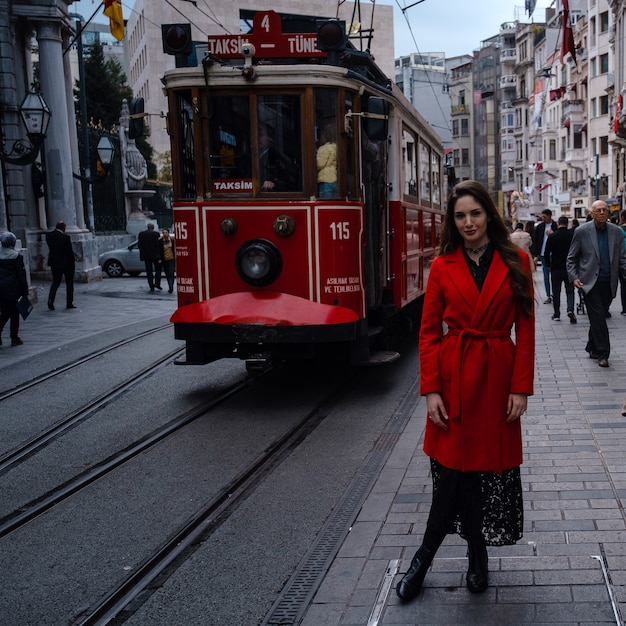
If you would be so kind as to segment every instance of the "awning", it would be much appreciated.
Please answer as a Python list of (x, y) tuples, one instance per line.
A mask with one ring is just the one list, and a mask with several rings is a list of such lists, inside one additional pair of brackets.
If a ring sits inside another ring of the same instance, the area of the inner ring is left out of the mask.
[(568, 128), (569, 130), (571, 122), (569, 117), (568, 117), (563, 120), (562, 125), (564, 128)]

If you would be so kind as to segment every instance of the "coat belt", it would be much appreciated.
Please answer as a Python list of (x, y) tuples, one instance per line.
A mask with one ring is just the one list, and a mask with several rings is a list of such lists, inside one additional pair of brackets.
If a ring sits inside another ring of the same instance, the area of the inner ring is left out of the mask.
[(497, 362), (497, 356), (492, 344), (487, 340), (509, 338), (511, 334), (510, 329), (492, 330), (483, 331), (475, 329), (469, 328), (462, 330), (448, 328), (447, 335), (458, 337), (457, 362), (453, 364), (451, 388), (458, 391), (456, 394), (453, 390), (450, 400), (450, 418), (460, 417), (461, 413), (461, 403), (462, 389), (461, 385), (462, 377), (462, 366), (464, 358), (464, 354), (468, 341), (472, 340), (485, 341), (488, 347), (487, 381), (496, 388), (501, 388), (502, 380), (502, 369)]

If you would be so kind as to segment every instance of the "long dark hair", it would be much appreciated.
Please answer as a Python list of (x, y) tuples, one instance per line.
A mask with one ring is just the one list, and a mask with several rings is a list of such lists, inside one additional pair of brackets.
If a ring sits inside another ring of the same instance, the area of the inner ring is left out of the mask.
[(455, 185), (448, 199), (438, 255), (442, 256), (454, 252), (464, 241), (455, 223), (454, 216), (456, 203), (459, 198), (465, 196), (472, 196), (483, 208), (488, 215), (487, 234), (509, 269), (511, 282), (515, 295), (525, 314), (532, 315), (534, 307), (532, 292), (531, 277), (523, 270), (519, 248), (509, 240), (509, 230), (486, 189), (478, 182), (474, 180), (467, 180)]

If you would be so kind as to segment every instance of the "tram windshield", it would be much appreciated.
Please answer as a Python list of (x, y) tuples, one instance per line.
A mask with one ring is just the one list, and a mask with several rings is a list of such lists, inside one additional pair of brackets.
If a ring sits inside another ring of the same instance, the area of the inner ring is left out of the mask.
[[(258, 95), (252, 101), (249, 96), (215, 95), (210, 98), (211, 121), (210, 128), (210, 167), (213, 193), (253, 193), (253, 177), (257, 178), (257, 191), (262, 193), (281, 192), (303, 192), (302, 161), (301, 116), (300, 96), (296, 95)], [(253, 132), (255, 126), (258, 130)]]

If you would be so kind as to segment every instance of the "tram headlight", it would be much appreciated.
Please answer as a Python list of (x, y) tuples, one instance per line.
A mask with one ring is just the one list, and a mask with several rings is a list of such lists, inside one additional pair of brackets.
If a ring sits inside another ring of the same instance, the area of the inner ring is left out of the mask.
[(274, 282), (278, 277), (282, 270), (282, 258), (277, 248), (270, 241), (259, 239), (255, 239), (247, 242), (241, 246), (236, 255), (236, 262), (237, 270), (242, 279), (249, 284), (255, 286), (266, 286)]

